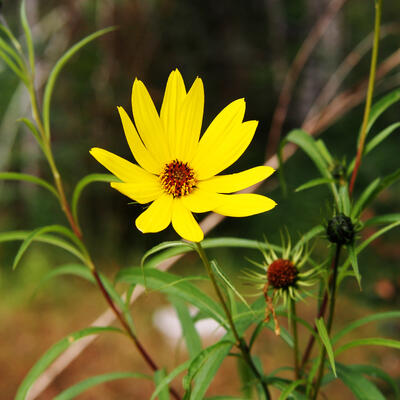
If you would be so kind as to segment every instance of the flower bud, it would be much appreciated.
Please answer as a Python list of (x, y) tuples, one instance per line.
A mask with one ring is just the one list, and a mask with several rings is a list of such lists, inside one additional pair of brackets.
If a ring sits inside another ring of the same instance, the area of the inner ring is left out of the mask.
[(342, 245), (346, 245), (352, 243), (354, 239), (355, 232), (353, 223), (349, 217), (341, 213), (333, 217), (328, 223), (326, 231), (328, 238), (330, 242)]

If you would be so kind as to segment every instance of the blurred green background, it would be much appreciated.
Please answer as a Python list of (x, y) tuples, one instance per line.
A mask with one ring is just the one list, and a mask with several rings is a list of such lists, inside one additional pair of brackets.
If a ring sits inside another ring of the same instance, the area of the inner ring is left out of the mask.
[[(102, 147), (126, 158), (130, 156), (116, 108), (119, 104), (130, 110), (131, 87), (135, 77), (143, 80), (159, 109), (168, 75), (175, 67), (180, 70), (188, 88), (197, 75), (204, 80), (206, 101), (203, 127), (207, 126), (218, 112), (231, 101), (244, 96), (247, 104), (246, 119), (260, 120), (259, 128), (247, 152), (228, 172), (236, 171), (264, 163), (272, 116), (286, 72), (306, 37), (327, 6), (328, 0), (280, 1), (276, 0), (220, 1), (151, 0), (55, 1), (27, 0), (28, 17), (33, 27), (37, 61), (39, 95), (51, 67), (67, 48), (95, 30), (112, 25), (119, 28), (85, 47), (69, 62), (56, 83), (51, 110), (52, 142), (55, 157), (69, 196), (78, 181), (87, 174), (106, 171), (87, 153), (92, 146)], [(33, 297), (34, 290), (45, 272), (71, 260), (60, 250), (36, 243), (25, 256), (16, 272), (10, 270), (19, 243), (0, 245), (0, 376), (0, 394), (11, 399), (17, 386), (32, 364), (50, 345), (73, 330), (85, 327), (105, 309), (105, 303), (95, 289), (75, 278), (61, 278), (48, 283)], [(140, 235), (133, 222), (142, 209), (105, 184), (98, 183), (87, 187), (81, 199), (79, 214), (86, 242), (100, 268), (111, 277), (123, 266), (137, 265), (144, 251), (164, 240), (176, 240), (176, 234), (170, 229), (159, 234)], [(268, 180), (259, 191), (275, 199), (279, 205), (274, 211), (260, 216), (225, 220), (209, 236), (238, 236), (262, 240), (264, 234), (272, 241), (278, 240), (280, 231), (285, 225), (295, 236), (330, 218), (331, 208), (328, 192), (324, 187), (294, 194), (295, 187), (317, 176), (316, 169), (303, 153), (299, 152), (286, 164), (285, 173), (289, 188), (289, 196), (282, 196), (277, 177)], [(283, 133), (300, 126), (324, 86), (344, 59), (373, 29), (373, 1), (348, 0), (334, 19), (308, 61), (295, 87)], [(342, 288), (343, 297), (337, 311), (338, 325), (370, 312), (400, 308), (399, 233), (397, 229), (377, 241), (360, 258), (364, 292), (359, 292), (354, 281), (349, 280)], [(18, 171), (50, 179), (50, 172), (34, 140), (16, 119), (30, 114), (27, 93), (4, 64), (0, 62), (0, 171)], [(33, 229), (43, 225), (66, 222), (55, 199), (39, 188), (24, 183), (0, 182), (0, 231)], [(114, 344), (110, 338), (96, 343), (62, 374), (40, 399), (51, 399), (57, 391), (89, 375), (119, 369), (147, 370), (131, 348), (127, 355), (124, 344)], [(363, 110), (361, 103), (321, 133), (331, 151), (339, 159), (353, 158)], [(396, 134), (365, 159), (357, 181), (356, 193), (377, 176), (384, 176), (399, 167), (400, 136)], [(151, 326), (150, 311), (166, 301), (160, 294), (140, 299), (134, 312), (139, 328), (139, 335), (160, 354), (160, 362), (170, 363), (159, 335)], [(379, 58), (380, 62), (399, 52), (400, 8), (398, 1), (385, 1), (383, 7), (382, 23), (390, 32), (382, 39)], [(125, 398), (148, 398), (152, 385), (146, 384), (134, 389), (126, 382), (109, 384), (80, 398), (120, 399)], [(357, 358), (380, 365), (399, 382), (400, 376), (399, 352), (366, 348)], [(372, 214), (399, 212), (400, 186), (395, 185), (383, 193), (368, 211)], [(258, 258), (256, 253), (221, 251), (213, 253), (233, 275), (249, 264), (245, 257)], [(368, 52), (350, 72), (337, 92), (355, 89), (368, 76), (369, 56)], [(400, 60), (398, 55), (388, 73), (377, 84), (376, 99), (400, 84)], [(18, 2), (3, 1), (2, 12), (13, 32), (21, 34), (18, 18)], [(283, 346), (281, 350), (264, 348), (259, 349), (269, 364), (277, 367), (291, 360)], [(400, 106), (395, 104), (380, 118), (373, 130), (372, 135), (400, 118)], [(399, 338), (399, 325), (393, 322), (370, 328), (385, 336)], [(230, 393), (235, 389), (221, 373), (210, 393)], [(173, 267), (180, 273), (200, 271), (193, 256)], [(322, 259), (327, 254), (326, 243), (321, 238), (315, 249)], [(335, 389), (342, 398), (351, 399), (352, 394), (338, 384)], [(312, 317), (314, 304), (310, 301), (303, 310), (305, 316)], [(269, 342), (278, 340), (266, 332)], [(228, 372), (234, 367), (228, 363), (224, 367)]]

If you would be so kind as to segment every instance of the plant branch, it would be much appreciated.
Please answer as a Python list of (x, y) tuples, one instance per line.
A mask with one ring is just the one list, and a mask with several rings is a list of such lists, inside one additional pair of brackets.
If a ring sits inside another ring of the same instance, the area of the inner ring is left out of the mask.
[(249, 348), (246, 342), (240, 336), (233, 321), (232, 316), (216, 280), (210, 263), (201, 243), (195, 243), (198, 254), (203, 263), (217, 295), (227, 317), (229, 325), (231, 329), (236, 341), (236, 345), (241, 352), (244, 360), (249, 366), (256, 377), (259, 381), (262, 387), (267, 400), (271, 400), (271, 396), (267, 385), (254, 363), (251, 357)]

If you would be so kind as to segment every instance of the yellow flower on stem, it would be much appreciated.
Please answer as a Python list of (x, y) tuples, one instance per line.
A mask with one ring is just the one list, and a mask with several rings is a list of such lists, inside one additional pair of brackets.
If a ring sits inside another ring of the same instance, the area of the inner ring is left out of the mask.
[(141, 204), (152, 203), (136, 220), (136, 226), (143, 233), (158, 232), (168, 227), (171, 222), (174, 229), (184, 239), (195, 242), (201, 241), (204, 236), (192, 213), (201, 213), (211, 211), (227, 216), (238, 217), (249, 216), (267, 211), (275, 207), (276, 203), (268, 197), (256, 194), (229, 194), (246, 188), (265, 179), (274, 172), (273, 168), (266, 166), (259, 166), (239, 173), (215, 176), (232, 164), (240, 157), (251, 142), (257, 126), (257, 121), (243, 121), (245, 110), (245, 100), (241, 99), (232, 102), (220, 112), (200, 138), (204, 104), (204, 92), (202, 80), (197, 78), (187, 93), (179, 70), (174, 70), (170, 75), (167, 83), (161, 110), (159, 115), (145, 86), (140, 80), (135, 79), (132, 91), (132, 108), (135, 125), (122, 107), (118, 109), (128, 144), (134, 157), (139, 165), (134, 164), (104, 149), (92, 148), (90, 152), (93, 157), (123, 182), (110, 183), (113, 188)]

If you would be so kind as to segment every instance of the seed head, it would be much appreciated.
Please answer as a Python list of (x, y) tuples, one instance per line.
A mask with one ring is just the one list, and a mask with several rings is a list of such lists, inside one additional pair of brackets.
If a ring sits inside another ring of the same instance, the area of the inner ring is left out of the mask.
[(267, 273), (268, 282), (276, 289), (284, 289), (295, 285), (297, 279), (298, 271), (294, 265), (292, 261), (284, 259), (277, 259), (270, 264), (268, 268)]
[(333, 217), (328, 223), (326, 231), (328, 238), (330, 242), (342, 245), (346, 245), (352, 243), (354, 239), (355, 231), (353, 223), (349, 217), (341, 213)]

